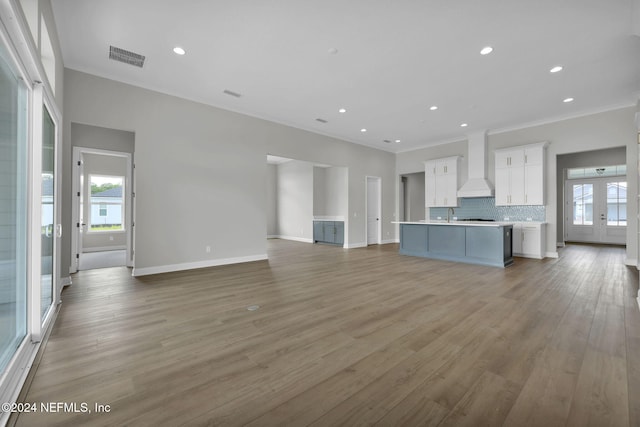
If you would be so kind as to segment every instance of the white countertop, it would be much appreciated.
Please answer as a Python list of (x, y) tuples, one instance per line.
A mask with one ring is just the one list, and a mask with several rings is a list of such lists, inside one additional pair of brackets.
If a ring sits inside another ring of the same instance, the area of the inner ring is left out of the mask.
[(313, 221), (340, 221), (344, 222), (344, 216), (314, 216), (313, 219)]
[(514, 225), (510, 222), (476, 221), (454, 221), (446, 222), (446, 220), (430, 220), (428, 221), (412, 221), (406, 222), (396, 221), (392, 221), (392, 223), (397, 224), (406, 224), (429, 225), (458, 226), (490, 227), (498, 227), (508, 225)]

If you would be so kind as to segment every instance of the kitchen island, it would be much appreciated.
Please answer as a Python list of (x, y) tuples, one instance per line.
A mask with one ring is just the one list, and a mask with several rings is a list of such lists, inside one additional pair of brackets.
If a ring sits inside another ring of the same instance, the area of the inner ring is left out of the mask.
[(500, 267), (505, 267), (513, 264), (512, 243), (512, 224), (488, 222), (453, 221), (455, 222), (394, 222), (400, 224), (400, 253), (406, 255), (484, 265)]

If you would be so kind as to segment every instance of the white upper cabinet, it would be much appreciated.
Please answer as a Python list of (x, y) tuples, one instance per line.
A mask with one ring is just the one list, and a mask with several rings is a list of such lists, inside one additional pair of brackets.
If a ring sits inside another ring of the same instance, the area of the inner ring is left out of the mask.
[(459, 168), (460, 156), (454, 156), (445, 158), (427, 161), (425, 163), (425, 203), (426, 207), (454, 207), (458, 206), (457, 194), (459, 177)]
[(546, 142), (528, 145), (495, 150), (495, 206), (520, 205), (544, 205), (544, 166)]

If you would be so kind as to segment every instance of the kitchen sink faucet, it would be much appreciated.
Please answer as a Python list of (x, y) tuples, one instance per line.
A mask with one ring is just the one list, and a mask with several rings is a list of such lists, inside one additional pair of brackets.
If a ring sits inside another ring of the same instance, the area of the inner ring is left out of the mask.
[(450, 222), (450, 218), (455, 212), (453, 207), (449, 207), (448, 209), (447, 216), (447, 220), (448, 224)]

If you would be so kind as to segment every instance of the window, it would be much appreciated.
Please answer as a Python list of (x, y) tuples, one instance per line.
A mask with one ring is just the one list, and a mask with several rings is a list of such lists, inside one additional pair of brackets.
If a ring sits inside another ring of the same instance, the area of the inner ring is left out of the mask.
[(607, 182), (607, 226), (626, 226), (627, 224), (626, 208), (627, 194), (627, 182)]
[(125, 205), (124, 201), (125, 191), (124, 185), (125, 181), (125, 177), (121, 176), (111, 176), (89, 175), (89, 179), (91, 195), (90, 194), (89, 227), (88, 232), (119, 231), (125, 231), (124, 213)]
[(569, 179), (590, 178), (594, 177), (615, 176), (626, 176), (626, 165), (618, 165), (616, 166), (597, 167), (583, 168), (572, 168), (567, 170), (567, 178)]
[(577, 184), (573, 186), (573, 225), (593, 225), (593, 184)]

